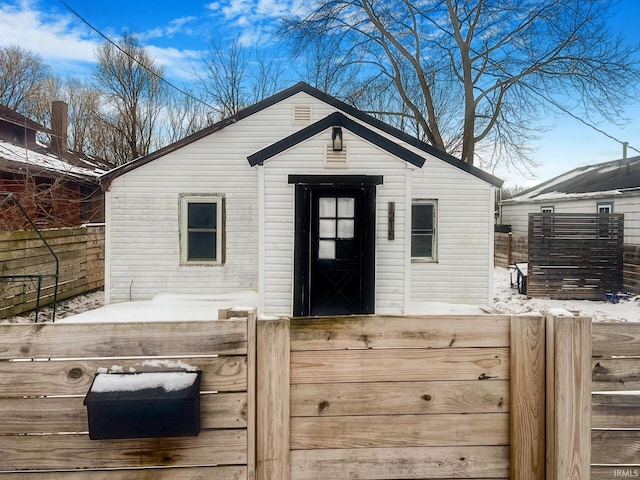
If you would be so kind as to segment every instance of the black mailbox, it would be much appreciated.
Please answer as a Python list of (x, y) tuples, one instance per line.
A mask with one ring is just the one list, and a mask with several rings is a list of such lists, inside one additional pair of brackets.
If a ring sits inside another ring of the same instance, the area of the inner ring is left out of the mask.
[(160, 437), (198, 436), (200, 428), (200, 395), (201, 371), (191, 372), (161, 372), (124, 373), (100, 373), (96, 375), (84, 401), (87, 409), (90, 439), (114, 439)]

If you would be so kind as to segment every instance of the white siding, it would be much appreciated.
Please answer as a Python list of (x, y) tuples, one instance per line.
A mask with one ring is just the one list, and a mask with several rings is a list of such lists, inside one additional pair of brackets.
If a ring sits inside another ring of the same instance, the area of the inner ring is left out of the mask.
[(491, 303), (492, 289), (490, 282), (492, 267), (493, 216), (492, 187), (476, 178), (437, 160), (429, 160), (421, 169), (412, 173), (412, 198), (434, 199), (438, 200), (437, 249), (437, 262), (411, 262), (411, 302), (439, 302), (487, 305)]
[(597, 197), (578, 199), (561, 199), (530, 202), (522, 202), (504, 203), (501, 207), (501, 220), (503, 224), (510, 224), (514, 234), (528, 236), (528, 213), (540, 213), (541, 207), (554, 206), (554, 213), (597, 213), (597, 203), (613, 202), (613, 213), (624, 214), (625, 227), (624, 232), (624, 244), (640, 245), (640, 194), (624, 194), (619, 196)]
[[(258, 170), (249, 166), (247, 156), (304, 127), (293, 123), (293, 104), (311, 103), (310, 96), (301, 94), (268, 108), (224, 129), (155, 160), (115, 179), (108, 192), (109, 254), (106, 271), (108, 288), (106, 295), (108, 301), (146, 300), (161, 292), (192, 293), (210, 293), (249, 289), (258, 290)], [(178, 217), (179, 195), (183, 193), (206, 193), (224, 195), (226, 212), (226, 263), (221, 266), (180, 266)], [(330, 113), (319, 107), (313, 109), (313, 122)]]
[[(312, 123), (328, 115), (336, 109), (301, 93), (116, 178), (107, 194), (107, 243), (106, 294), (108, 302), (147, 299), (160, 292), (215, 293), (246, 289), (259, 290), (263, 312), (269, 314), (290, 314), (292, 310), (294, 235), (294, 185), (288, 184), (288, 175), (382, 175), (385, 183), (377, 187), (377, 218), (375, 308), (377, 313), (403, 313), (410, 301), (431, 301), (488, 304), (491, 299), (493, 187), (476, 177), (407, 145), (403, 146), (427, 158), (425, 166), (419, 169), (344, 130), (349, 159), (348, 168), (323, 168), (324, 148), (331, 138), (328, 130), (266, 161), (263, 166), (249, 167), (247, 156), (305, 127), (293, 122), (293, 105), (311, 105)], [(224, 195), (225, 201), (226, 262), (220, 266), (181, 266), (179, 254), (179, 195), (188, 193)], [(410, 210), (412, 197), (438, 199), (438, 260), (434, 263), (410, 263)], [(387, 239), (387, 210), (390, 201), (395, 202), (395, 240)]]

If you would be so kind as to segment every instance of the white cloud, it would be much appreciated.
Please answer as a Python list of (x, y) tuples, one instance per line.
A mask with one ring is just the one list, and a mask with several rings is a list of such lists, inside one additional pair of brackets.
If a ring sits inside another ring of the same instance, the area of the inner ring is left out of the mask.
[(189, 16), (187, 17), (182, 17), (171, 20), (167, 25), (161, 27), (157, 27), (142, 33), (136, 33), (136, 36), (141, 40), (146, 41), (157, 38), (171, 37), (177, 34), (183, 34), (190, 35), (194, 33), (194, 29), (189, 25), (196, 22), (200, 19), (193, 16)]
[[(95, 48), (105, 40), (70, 13), (64, 12), (52, 13), (44, 10), (42, 5), (30, 0), (24, 0), (17, 4), (0, 4), (0, 46), (17, 45), (38, 55), (50, 66), (55, 74), (63, 77), (67, 75), (84, 78), (92, 73), (95, 62)], [(193, 63), (198, 63), (201, 54), (194, 50), (181, 50), (171, 47), (162, 48), (151, 45), (153, 39), (166, 37), (179, 33), (189, 33), (188, 24), (196, 19), (192, 17), (180, 17), (163, 26), (142, 33), (133, 32), (157, 63), (165, 68), (166, 76), (182, 80), (193, 80)], [(117, 36), (111, 39), (117, 41)]]
[(6, 5), (0, 5), (0, 46), (17, 45), (41, 56), (45, 61), (50, 60), (93, 62), (95, 48), (99, 42), (95, 38), (91, 38), (85, 29), (81, 29), (73, 25), (73, 16), (60, 14), (53, 15), (37, 10), (33, 2), (25, 1), (18, 6)]
[(201, 52), (193, 50), (179, 50), (175, 48), (160, 48), (153, 46), (146, 46), (145, 49), (158, 65), (164, 68), (165, 72), (165, 76), (182, 80), (193, 80), (195, 76), (193, 70), (201, 61)]

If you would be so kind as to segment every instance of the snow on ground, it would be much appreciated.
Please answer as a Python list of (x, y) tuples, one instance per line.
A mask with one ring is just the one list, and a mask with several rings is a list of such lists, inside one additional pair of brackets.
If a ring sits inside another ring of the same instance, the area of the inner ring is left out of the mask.
[(590, 317), (599, 322), (640, 322), (640, 296), (634, 296), (615, 304), (610, 302), (600, 301), (574, 300), (554, 300), (538, 298), (527, 299), (525, 295), (518, 294), (517, 289), (510, 288), (510, 278), (508, 269), (496, 267), (494, 271), (494, 303), (493, 308), (500, 313), (521, 314), (532, 312), (546, 313), (558, 316), (565, 316), (571, 314)]
[[(127, 322), (150, 321), (201, 320), (217, 319), (218, 308), (237, 308), (244, 309), (256, 307), (258, 302), (258, 294), (252, 291), (230, 293), (222, 295), (197, 295), (161, 294), (148, 301), (124, 302), (103, 306), (104, 293), (100, 291), (76, 297), (59, 303), (55, 320), (67, 323), (76, 322)], [(539, 312), (558, 316), (575, 315), (591, 317), (596, 321), (623, 322), (640, 322), (640, 296), (631, 297), (616, 304), (603, 301), (531, 299), (517, 293), (516, 289), (510, 287), (510, 278), (508, 269), (496, 267), (494, 271), (494, 304), (491, 308), (469, 305), (458, 305), (439, 302), (416, 303), (410, 306), (408, 314), (474, 314), (489, 313), (522, 314)], [(33, 313), (12, 318), (0, 322), (33, 322), (35, 317)], [(51, 320), (51, 308), (45, 307), (40, 312), (39, 321)]]

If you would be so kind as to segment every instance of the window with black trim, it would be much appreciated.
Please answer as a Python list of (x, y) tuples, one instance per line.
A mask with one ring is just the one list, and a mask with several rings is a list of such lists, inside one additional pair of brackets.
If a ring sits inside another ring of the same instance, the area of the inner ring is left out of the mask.
[(437, 237), (436, 233), (437, 225), (437, 201), (433, 200), (413, 200), (411, 214), (411, 256), (412, 260), (436, 260)]
[(183, 195), (181, 199), (180, 224), (180, 236), (181, 264), (223, 264), (224, 238), (223, 232), (224, 224), (224, 198), (220, 196), (190, 195)]

